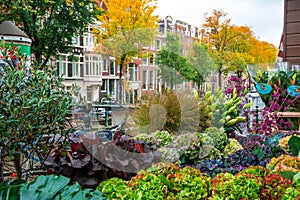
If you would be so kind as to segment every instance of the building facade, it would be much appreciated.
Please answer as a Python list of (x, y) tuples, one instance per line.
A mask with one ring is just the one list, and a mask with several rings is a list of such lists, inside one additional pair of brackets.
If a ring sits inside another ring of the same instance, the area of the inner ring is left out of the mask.
[[(164, 86), (158, 74), (158, 66), (156, 62), (157, 53), (166, 45), (166, 38), (168, 33), (172, 33), (178, 35), (183, 48), (182, 52), (178, 52), (183, 56), (188, 55), (194, 43), (203, 37), (203, 31), (185, 22), (178, 20), (174, 21), (170, 15), (165, 18), (158, 21), (159, 26), (157, 35), (149, 46), (140, 48), (143, 52), (143, 56), (134, 58), (127, 64), (127, 68), (120, 80), (120, 67), (113, 56), (100, 54), (95, 48), (96, 42), (96, 38), (93, 32), (93, 25), (88, 26), (86, 32), (83, 37), (78, 37), (73, 39), (74, 48), (72, 54), (60, 54), (56, 59), (57, 70), (58, 74), (63, 76), (64, 80), (63, 83), (66, 90), (70, 90), (74, 84), (79, 88), (78, 96), (85, 101), (97, 101), (104, 97), (108, 96), (116, 98), (119, 91), (119, 81), (123, 82), (123, 88), (121, 88), (124, 99), (122, 103), (137, 103), (145, 96), (161, 92)], [(176, 90), (183, 90), (193, 88), (193, 84), (188, 82), (176, 86)]]

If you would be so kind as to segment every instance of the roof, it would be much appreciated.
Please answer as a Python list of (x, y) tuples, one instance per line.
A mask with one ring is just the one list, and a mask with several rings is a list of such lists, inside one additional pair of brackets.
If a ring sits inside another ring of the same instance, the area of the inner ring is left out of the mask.
[(28, 39), (28, 36), (12, 22), (8, 20), (3, 21), (0, 25), (0, 35), (13, 36), (27, 37)]

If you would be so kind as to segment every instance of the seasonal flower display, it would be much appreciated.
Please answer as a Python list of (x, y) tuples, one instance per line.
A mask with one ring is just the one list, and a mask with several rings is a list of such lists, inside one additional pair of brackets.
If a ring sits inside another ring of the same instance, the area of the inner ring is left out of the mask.
[(295, 173), (300, 172), (300, 158), (298, 157), (287, 155), (280, 155), (282, 156), (272, 158), (270, 162), (268, 163), (266, 167), (276, 172), (288, 171), (297, 172)]
[(233, 138), (229, 138), (229, 142), (228, 143), (225, 147), (223, 151), (225, 157), (227, 157), (234, 153), (235, 152), (239, 150), (243, 149), (243, 148), (237, 140)]
[(241, 171), (235, 175), (227, 172), (218, 174), (214, 178), (210, 178), (197, 169), (190, 167), (185, 167), (181, 169), (176, 165), (168, 163), (158, 163), (145, 170), (141, 170), (138, 174), (127, 181), (117, 178), (113, 178), (100, 183), (97, 189), (110, 199), (171, 199), (175, 200), (186, 199), (203, 199), (208, 200), (231, 199), (262, 199), (266, 200), (279, 199), (300, 199), (300, 188), (291, 180), (267, 168), (259, 166), (251, 166), (246, 169)]
[(300, 77), (300, 71), (291, 71), (287, 72), (283, 71), (279, 71), (275, 73), (267, 72), (269, 71), (261, 72), (259, 69), (252, 78), (257, 83), (257, 87), (260, 84), (268, 85), (270, 90), (272, 87), (272, 91), (265, 93), (259, 93), (266, 106), (263, 111), (262, 114), (264, 121), (259, 123), (259, 129), (261, 133), (274, 134), (278, 129), (293, 130), (298, 130), (299, 124), (300, 122), (298, 118), (288, 118), (284, 119), (275, 113), (278, 112), (285, 112), (287, 111), (292, 112), (296, 112), (300, 110), (300, 97), (299, 93)]

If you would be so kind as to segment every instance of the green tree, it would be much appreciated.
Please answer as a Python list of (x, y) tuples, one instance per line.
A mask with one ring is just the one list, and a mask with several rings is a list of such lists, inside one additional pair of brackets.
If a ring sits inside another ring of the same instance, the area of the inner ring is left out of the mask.
[[(0, 72), (0, 146), (3, 152), (8, 155), (6, 158), (12, 164), (19, 180), (24, 172), (24, 164), (34, 160), (43, 164), (45, 157), (55, 145), (54, 137), (59, 136), (63, 138), (71, 130), (67, 128), (67, 120), (68, 110), (71, 106), (71, 93), (62, 90), (62, 78), (56, 76), (56, 70), (50, 67), (40, 71), (39, 66), (26, 67), (21, 61), (19, 70), (11, 64), (6, 67), (1, 67)], [(13, 57), (10, 59), (19, 59)], [(14, 50), (10, 49), (11, 53)], [(3, 54), (6, 55), (6, 50)], [(35, 156), (35, 159), (30, 157)]]
[(198, 81), (196, 80), (197, 85), (198, 83), (198, 87), (200, 90), (200, 86), (207, 80), (207, 78), (211, 72), (211, 71), (216, 70), (216, 66), (214, 62), (209, 53), (207, 46), (199, 44), (200, 43), (195, 43), (193, 46), (191, 53), (189, 54), (187, 58), (188, 60), (193, 66), (197, 72), (199, 77), (198, 76)]
[(98, 15), (97, 18), (100, 22), (99, 26), (100, 29), (95, 30), (98, 36), (101, 52), (105, 52), (117, 58), (117, 62), (120, 66), (119, 79), (118, 100), (122, 102), (122, 82), (121, 80), (124, 73), (126, 73), (126, 66), (133, 58), (135, 56), (140, 53), (140, 49), (147, 46), (152, 43), (157, 32), (157, 16), (153, 15), (156, 8), (155, 4), (155, 0), (103, 0), (106, 9), (100, 7), (100, 11), (105, 11), (103, 15)]
[(183, 49), (182, 44), (181, 46), (179, 36), (173, 34), (168, 34), (166, 40), (166, 46), (158, 53), (158, 57), (157, 61), (159, 68), (159, 75), (163, 82), (168, 83), (172, 89), (174, 85), (179, 84), (185, 81), (193, 81), (197, 83), (202, 82), (203, 78), (201, 74), (196, 69), (188, 60), (187, 58), (182, 55)]
[(72, 48), (72, 38), (83, 34), (86, 30), (87, 25), (93, 22), (95, 14), (94, 8), (97, 3), (93, 0), (59, 0), (55, 1), (51, 0), (41, 0), (37, 1), (27, 0), (20, 1), (2, 0), (0, 2), (1, 11), (0, 14), (0, 23), (4, 20), (10, 20), (15, 22), (29, 37), (32, 41), (31, 50), (37, 63), (44, 67), (51, 57), (55, 56), (59, 53), (70, 53)]

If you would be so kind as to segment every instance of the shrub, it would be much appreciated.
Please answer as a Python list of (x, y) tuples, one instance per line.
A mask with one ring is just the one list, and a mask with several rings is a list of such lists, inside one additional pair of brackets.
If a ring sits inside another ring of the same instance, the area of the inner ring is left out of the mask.
[(278, 172), (289, 171), (296, 172), (296, 173), (300, 171), (300, 158), (292, 156), (286, 155), (280, 155), (282, 156), (272, 158), (270, 162), (267, 164), (267, 168), (274, 171), (274, 172)]
[(201, 146), (201, 141), (199, 137), (194, 133), (184, 133), (186, 134), (181, 134), (177, 135), (173, 142), (173, 147), (178, 150), (178, 153), (180, 157), (180, 162), (183, 163), (192, 163), (190, 164), (196, 163), (199, 159), (199, 153)]
[[(26, 169), (22, 168), (26, 160), (31, 156), (38, 157), (37, 161), (43, 164), (46, 156), (55, 145), (55, 139), (49, 140), (49, 138), (59, 137), (63, 138), (65, 135), (69, 134), (71, 130), (67, 126), (68, 111), (72, 106), (71, 93), (63, 90), (62, 77), (56, 75), (56, 68), (50, 67), (40, 70), (40, 66), (26, 66), (20, 62), (22, 64), (16, 68), (9, 66), (0, 68), (0, 132), (0, 147), (8, 154), (7, 158), (13, 166), (19, 180)], [(6, 56), (6, 51), (2, 53)]]
[(213, 146), (219, 150), (222, 151), (228, 143), (228, 139), (224, 129), (222, 128), (212, 127), (205, 129), (205, 134), (211, 138), (212, 138), (212, 142), (213, 142), (212, 146)]
[(164, 147), (162, 147), (159, 149), (161, 153), (160, 163), (161, 162), (169, 163), (180, 164), (180, 156), (176, 148)]
[(229, 142), (225, 147), (223, 151), (224, 156), (227, 157), (237, 151), (243, 149), (243, 148), (237, 140), (232, 138), (229, 138)]
[(286, 189), (290, 187), (293, 187), (292, 182), (291, 180), (288, 180), (284, 178), (278, 174), (271, 174), (264, 177), (264, 184), (265, 182), (264, 188), (261, 192), (261, 194), (260, 199), (264, 200), (277, 199), (281, 199), (281, 198), (285, 193)]
[(212, 181), (212, 198), (215, 199), (244, 199), (242, 198), (249, 199), (258, 199), (260, 195), (259, 195), (263, 185), (262, 180), (262, 178), (256, 177), (249, 174), (240, 174), (234, 175), (226, 173), (224, 174), (220, 174), (215, 177)]

